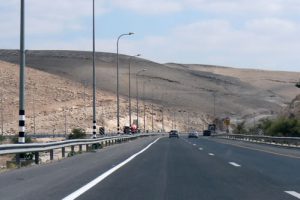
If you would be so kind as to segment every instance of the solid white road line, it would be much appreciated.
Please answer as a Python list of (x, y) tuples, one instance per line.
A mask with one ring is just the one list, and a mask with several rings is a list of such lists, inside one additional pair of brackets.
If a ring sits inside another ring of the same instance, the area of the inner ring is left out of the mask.
[(107, 171), (102, 174), (93, 180), (77, 190), (72, 193), (61, 200), (73, 200), (75, 199), (93, 187), (102, 181), (110, 175), (128, 163), (132, 160), (137, 156), (145, 151), (149, 148), (161, 138), (157, 138), (154, 142), (151, 143), (146, 147), (140, 151), (131, 156), (119, 164)]
[(234, 162), (229, 162), (229, 164), (234, 166), (236, 167), (240, 167), (242, 166)]
[(287, 193), (299, 199), (300, 199), (300, 194), (294, 191), (284, 191)]
[(203, 151), (202, 150), (204, 149), (200, 147), (199, 150)]
[(207, 155), (214, 156), (214, 154), (212, 153), (210, 153)]

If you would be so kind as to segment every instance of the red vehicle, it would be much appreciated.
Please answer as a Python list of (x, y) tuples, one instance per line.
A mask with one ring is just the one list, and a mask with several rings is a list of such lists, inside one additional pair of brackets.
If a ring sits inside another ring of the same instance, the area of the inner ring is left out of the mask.
[(138, 132), (137, 125), (136, 124), (132, 124), (131, 127), (131, 133), (133, 134)]

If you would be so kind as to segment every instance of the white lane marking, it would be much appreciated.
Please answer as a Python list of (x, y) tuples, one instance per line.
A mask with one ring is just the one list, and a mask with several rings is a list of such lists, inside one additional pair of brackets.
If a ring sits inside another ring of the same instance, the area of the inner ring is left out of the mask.
[(193, 144), (193, 146), (196, 146), (196, 144)]
[(210, 153), (207, 155), (214, 156), (214, 154), (212, 153)]
[(102, 181), (110, 175), (128, 163), (132, 160), (137, 156), (145, 151), (149, 148), (161, 138), (157, 138), (154, 142), (151, 143), (146, 147), (140, 151), (131, 156), (119, 164), (107, 171), (102, 174), (93, 180), (77, 190), (72, 193), (61, 200), (73, 200), (75, 199), (93, 187)]
[(299, 199), (300, 199), (300, 194), (294, 191), (284, 191), (287, 193)]
[(200, 151), (204, 150), (202, 149), (204, 148), (199, 148)]
[(242, 166), (234, 162), (229, 162), (229, 164), (234, 166), (236, 167), (240, 167)]

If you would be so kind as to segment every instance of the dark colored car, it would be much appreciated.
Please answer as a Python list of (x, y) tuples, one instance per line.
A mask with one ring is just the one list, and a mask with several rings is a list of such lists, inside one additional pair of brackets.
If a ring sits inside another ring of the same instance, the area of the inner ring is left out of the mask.
[(131, 134), (131, 131), (129, 126), (124, 126), (123, 129), (123, 133), (126, 134)]
[(204, 130), (203, 132), (203, 136), (210, 136), (211, 135), (211, 131), (209, 130)]
[(174, 137), (179, 138), (178, 131), (176, 130), (171, 130), (169, 133), (169, 138), (170, 138)]
[(198, 138), (198, 133), (196, 132), (191, 132), (188, 134), (188, 138)]

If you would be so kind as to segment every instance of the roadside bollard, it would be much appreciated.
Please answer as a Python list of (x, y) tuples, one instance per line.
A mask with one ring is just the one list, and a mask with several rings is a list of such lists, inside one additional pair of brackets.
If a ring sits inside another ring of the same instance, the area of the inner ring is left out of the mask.
[(39, 164), (39, 152), (35, 152), (35, 164)]
[(50, 150), (50, 160), (53, 160), (53, 154), (54, 154), (53, 150), (54, 149)]
[(64, 159), (65, 155), (65, 147), (62, 147), (62, 156)]

